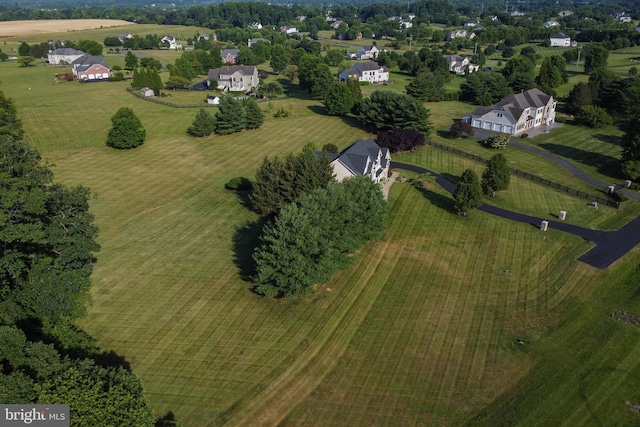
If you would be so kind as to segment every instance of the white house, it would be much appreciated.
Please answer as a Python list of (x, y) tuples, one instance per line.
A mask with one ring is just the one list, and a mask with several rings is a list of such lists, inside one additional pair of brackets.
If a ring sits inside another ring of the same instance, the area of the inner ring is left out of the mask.
[(406, 20), (402, 19), (399, 21), (399, 25), (401, 29), (403, 28), (408, 29), (412, 28), (413, 24), (411, 21), (412, 20)]
[(207, 97), (207, 103), (211, 105), (219, 105), (220, 103), (220, 98), (217, 96), (213, 96), (213, 95)]
[(175, 50), (183, 48), (182, 47), (182, 45), (178, 44), (175, 38), (169, 35), (162, 37), (161, 42), (169, 49)]
[(454, 30), (447, 34), (447, 41), (450, 41), (456, 38), (466, 38), (470, 40), (474, 38), (475, 37), (475, 33), (471, 31), (463, 30)]
[(389, 71), (386, 67), (378, 65), (378, 64), (372, 61), (367, 61), (365, 62), (358, 62), (352, 66), (350, 70), (344, 70), (339, 76), (340, 81), (345, 81), (349, 78), (357, 79), (362, 82), (376, 83), (389, 82)]
[(292, 26), (281, 26), (280, 28), (280, 32), (286, 34), (294, 34), (298, 33), (298, 31), (296, 27)]
[(347, 23), (343, 21), (339, 20), (336, 20), (330, 24), (330, 27), (335, 30), (339, 30), (337, 29), (342, 25), (344, 25), (346, 29), (347, 28), (349, 27)]
[(555, 21), (547, 21), (543, 23), (543, 27), (546, 28), (550, 28), (555, 26), (559, 26), (560, 24), (559, 22)]
[(474, 72), (477, 72), (480, 66), (476, 64), (470, 62), (469, 58), (458, 55), (444, 55), (445, 59), (446, 59), (449, 66), (449, 71), (454, 73), (458, 75), (464, 75), (468, 72), (470, 74)]
[(261, 23), (256, 21), (255, 21), (248, 25), (249, 28), (256, 29), (262, 29), (263, 27)]
[(369, 177), (377, 184), (388, 176), (391, 160), (390, 154), (388, 148), (381, 148), (376, 142), (371, 139), (360, 139), (337, 155), (331, 162), (336, 180), (340, 182), (346, 179), (361, 175)]
[(127, 34), (119, 34), (116, 36), (121, 43), (125, 43), (123, 42), (128, 39), (132, 39), (133, 37), (133, 35), (129, 33), (125, 33)]
[(471, 21), (466, 21), (464, 24), (465, 27), (475, 27), (480, 24), (480, 22), (476, 20), (469, 20)]
[(72, 62), (86, 54), (85, 52), (74, 49), (68, 48), (59, 48), (54, 50), (53, 50), (48, 53), (48, 61), (50, 65), (60, 65), (62, 61), (70, 65)]
[(549, 126), (555, 122), (556, 108), (556, 102), (552, 96), (546, 94), (535, 87), (522, 93), (511, 95), (506, 97), (491, 107), (480, 106), (475, 109), (471, 117), (472, 127), (500, 132), (513, 135), (518, 135), (524, 133), (529, 129), (541, 126)]
[(367, 45), (369, 46), (361, 46), (358, 51), (356, 55), (358, 60), (373, 59), (377, 58), (378, 55), (380, 51), (377, 47), (378, 46), (371, 45)]
[(208, 73), (208, 84), (209, 86), (214, 79), (217, 83), (217, 88), (219, 89), (237, 91), (248, 91), (259, 86), (259, 80), (257, 68), (253, 66), (235, 65), (237, 66), (226, 66), (216, 69), (210, 69)]
[(573, 15), (574, 12), (569, 10), (562, 10), (564, 11), (560, 11), (558, 14), (559, 17), (567, 17)]
[(562, 33), (558, 33), (554, 34), (550, 34), (550, 46), (553, 47), (567, 47), (571, 46), (571, 38), (568, 36)]
[(263, 38), (258, 37), (256, 38), (252, 38), (248, 39), (247, 46), (250, 48), (255, 44), (259, 42), (269, 43), (269, 44), (271, 43), (270, 40)]

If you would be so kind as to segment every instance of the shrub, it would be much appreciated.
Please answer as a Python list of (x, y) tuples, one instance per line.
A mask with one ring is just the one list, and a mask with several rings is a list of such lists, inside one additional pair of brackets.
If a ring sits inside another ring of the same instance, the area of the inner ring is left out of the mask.
[(501, 150), (505, 149), (510, 139), (510, 135), (502, 133), (498, 133), (489, 137), (485, 142), (485, 146), (496, 149)]
[(607, 112), (604, 108), (592, 105), (586, 105), (582, 106), (576, 116), (576, 119), (579, 124), (593, 128), (597, 128), (614, 124), (613, 123), (613, 119)]
[(522, 133), (524, 134), (521, 134), (521, 138), (525, 139), (529, 137), (530, 136), (526, 133)]
[(471, 123), (465, 120), (459, 120), (453, 124), (450, 128), (449, 132), (452, 137), (457, 138), (465, 138), (473, 136), (473, 129)]
[(338, 148), (335, 144), (331, 143), (327, 143), (322, 147), (322, 151), (328, 153), (337, 153), (339, 152)]
[(225, 188), (229, 190), (236, 191), (247, 191), (252, 189), (253, 185), (252, 181), (245, 177), (234, 177), (225, 184)]

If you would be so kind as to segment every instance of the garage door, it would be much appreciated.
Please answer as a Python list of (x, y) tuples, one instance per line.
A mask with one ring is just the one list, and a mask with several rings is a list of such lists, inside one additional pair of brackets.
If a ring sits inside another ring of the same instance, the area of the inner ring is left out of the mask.
[(514, 126), (512, 125), (505, 125), (504, 128), (504, 133), (511, 134), (513, 134), (514, 130)]
[(482, 127), (482, 121), (478, 119), (475, 119), (473, 122), (473, 127), (480, 128)]
[(504, 131), (503, 130), (503, 124), (497, 123), (494, 126), (494, 130), (500, 132)]
[(484, 129), (486, 129), (491, 130), (492, 128), (493, 123), (491, 122), (485, 122), (484, 125)]

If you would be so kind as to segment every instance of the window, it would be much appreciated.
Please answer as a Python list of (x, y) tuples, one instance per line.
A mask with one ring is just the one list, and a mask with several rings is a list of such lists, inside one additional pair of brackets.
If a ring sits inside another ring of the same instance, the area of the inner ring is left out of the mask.
[(497, 117), (503, 117), (503, 114), (501, 113), (497, 113)]

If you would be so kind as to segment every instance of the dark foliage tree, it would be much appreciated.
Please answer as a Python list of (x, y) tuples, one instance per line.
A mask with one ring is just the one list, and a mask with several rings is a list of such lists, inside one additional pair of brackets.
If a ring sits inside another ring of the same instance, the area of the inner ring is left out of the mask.
[(127, 107), (121, 107), (111, 119), (112, 126), (107, 135), (106, 145), (113, 148), (122, 149), (126, 149), (135, 148), (143, 144), (146, 138), (146, 132), (140, 121), (133, 111), (133, 110)]
[(482, 204), (482, 188), (477, 175), (472, 169), (466, 169), (462, 174), (454, 193), (455, 207), (460, 214), (466, 216), (469, 210), (476, 208)]
[[(640, 112), (636, 112), (634, 115), (625, 120), (620, 127), (624, 132), (622, 139), (622, 159), (624, 168), (627, 172), (627, 176), (631, 177), (629, 171), (640, 170), (637, 165), (640, 165)], [(639, 177), (634, 177), (631, 179), (636, 179)]]
[(461, 86), (461, 99), (474, 102), (481, 105), (492, 105), (511, 93), (508, 82), (501, 73), (488, 73), (474, 73), (468, 76), (466, 81)]
[(197, 72), (194, 68), (194, 63), (187, 57), (181, 56), (175, 60), (175, 62), (173, 66), (169, 68), (171, 76), (178, 76), (190, 81), (197, 76)]
[(103, 47), (101, 44), (93, 40), (80, 40), (77, 47), (78, 49), (90, 55), (97, 56), (102, 55)]
[(273, 159), (265, 158), (262, 165), (257, 169), (254, 184), (254, 188), (250, 198), (254, 209), (262, 215), (269, 215), (275, 213), (283, 206), (294, 201), (298, 197), (317, 188), (324, 188), (333, 178), (333, 170), (328, 156), (316, 156), (312, 145), (307, 145), (297, 157), (291, 154), (284, 159), (275, 158)]
[(393, 129), (392, 131), (380, 132), (377, 135), (376, 142), (380, 147), (387, 148), (392, 152), (410, 151), (425, 144), (425, 138), (423, 134), (417, 131), (404, 129)]
[(346, 53), (344, 50), (336, 49), (331, 49), (325, 55), (324, 59), (327, 64), (332, 67), (336, 67), (341, 65), (345, 57)]
[(604, 126), (608, 126), (613, 124), (613, 119), (604, 108), (598, 106), (590, 105), (582, 106), (576, 115), (576, 119), (579, 124), (593, 128), (599, 128)]
[(242, 102), (244, 106), (246, 113), (246, 129), (256, 129), (262, 126), (264, 119), (264, 113), (260, 108), (257, 102), (254, 98), (250, 98)]
[(29, 55), (27, 56), (20, 56), (17, 58), (17, 62), (19, 63), (21, 67), (30, 67), (35, 59), (35, 58)]
[(338, 147), (335, 144), (331, 143), (327, 143), (322, 147), (322, 151), (325, 153), (338, 153), (339, 151)]
[(314, 96), (319, 97), (324, 99), (331, 84), (335, 81), (335, 77), (328, 66), (321, 57), (306, 54), (301, 58), (298, 67), (298, 75), (300, 87), (306, 90)]
[(473, 128), (470, 122), (463, 120), (458, 120), (450, 127), (449, 131), (451, 136), (455, 138), (465, 138), (473, 136)]
[(172, 75), (166, 80), (164, 87), (167, 89), (173, 89), (171, 90), (180, 89), (184, 89), (188, 88), (191, 84), (191, 80), (177, 75)]
[(371, 97), (363, 101), (363, 106), (361, 116), (361, 120), (365, 125), (380, 130), (405, 129), (418, 131), (428, 136), (430, 129), (429, 116), (429, 112), (420, 101), (408, 95), (401, 94), (385, 90), (380, 90), (372, 93)]
[(326, 108), (329, 115), (338, 116), (346, 115), (352, 111), (354, 104), (351, 92), (346, 83), (340, 82), (333, 82), (328, 89), (326, 94), (326, 98), (324, 102)]
[(586, 82), (578, 82), (569, 93), (566, 100), (566, 106), (570, 113), (575, 114), (580, 111), (583, 106), (596, 104), (598, 97), (597, 88)]
[(131, 51), (128, 51), (125, 56), (125, 69), (133, 70), (134, 69), (138, 67), (139, 61), (135, 54)]
[(367, 241), (379, 237), (384, 229), (386, 222), (386, 204), (378, 187), (367, 177), (359, 176), (340, 183), (331, 183), (325, 188), (319, 188), (299, 198), (296, 202), (284, 206), (273, 223), (266, 226), (261, 237), (261, 243), (254, 253), (258, 281), (257, 292), (263, 295), (273, 297), (292, 297), (309, 295), (315, 293), (315, 286), (327, 282), (335, 272), (347, 266), (352, 258), (349, 256)]
[(221, 99), (218, 112), (216, 112), (215, 117), (216, 124), (215, 129), (215, 133), (224, 135), (238, 132), (246, 128), (246, 111), (243, 107), (242, 102), (234, 99), (230, 96), (226, 96)]
[(21, 56), (30, 56), (30, 47), (28, 43), (23, 41), (19, 46), (18, 49), (18, 55)]
[(260, 85), (258, 93), (260, 97), (272, 98), (284, 94), (284, 89), (280, 83), (273, 81), (275, 82), (271, 82), (265, 83)]
[(591, 74), (599, 70), (605, 69), (607, 65), (608, 56), (609, 52), (604, 46), (599, 45), (591, 46), (585, 56), (584, 67), (585, 72)]
[(492, 156), (486, 166), (482, 176), (481, 184), (484, 194), (495, 197), (495, 192), (508, 189), (510, 182), (510, 171), (506, 157), (501, 152)]
[(48, 42), (42, 42), (40, 43), (31, 45), (30, 48), (30, 56), (34, 57), (35, 58), (45, 58), (50, 50), (50, 46)]
[(566, 61), (561, 55), (553, 55), (545, 58), (543, 61), (537, 77), (536, 78), (536, 83), (540, 86), (555, 88), (568, 81), (568, 75), (566, 69)]
[(117, 36), (106, 36), (103, 42), (104, 46), (111, 47), (117, 47), (122, 46), (122, 42), (120, 40)]
[(346, 80), (346, 84), (350, 91), (352, 99), (354, 104), (352, 109), (352, 113), (356, 114), (360, 114), (362, 106), (363, 101), (363, 97), (360, 85), (358, 80), (350, 78)]
[(20, 120), (17, 116), (17, 111), (12, 98), (6, 97), (4, 93), (0, 91), (0, 135), (7, 135), (17, 139), (21, 139), (24, 133), (22, 128), (22, 124)]
[(433, 72), (424, 72), (426, 73), (421, 73), (407, 85), (406, 90), (407, 94), (422, 101), (442, 101), (445, 97), (446, 93), (445, 86), (445, 80), (441, 73)]
[(191, 127), (188, 128), (187, 133), (192, 136), (199, 137), (206, 137), (210, 135), (214, 132), (216, 122), (213, 116), (205, 109), (201, 108), (196, 115), (193, 122)]

